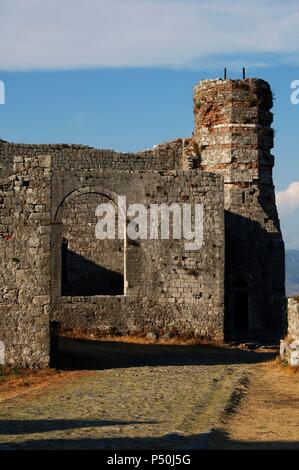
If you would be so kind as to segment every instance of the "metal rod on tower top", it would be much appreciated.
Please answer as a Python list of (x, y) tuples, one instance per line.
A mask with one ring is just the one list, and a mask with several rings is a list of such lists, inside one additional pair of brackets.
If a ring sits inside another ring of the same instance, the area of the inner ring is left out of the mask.
[(228, 79), (227, 78), (227, 69), (225, 66), (224, 71), (224, 80)]
[(246, 78), (245, 67), (243, 67), (243, 79), (245, 79)]

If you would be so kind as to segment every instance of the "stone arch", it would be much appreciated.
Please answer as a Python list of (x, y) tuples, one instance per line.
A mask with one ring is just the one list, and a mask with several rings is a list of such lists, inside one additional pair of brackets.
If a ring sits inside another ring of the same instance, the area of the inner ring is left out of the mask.
[[(55, 236), (53, 242), (53, 261), (54, 269), (52, 278), (57, 279), (55, 292), (53, 292), (55, 297), (62, 295), (74, 296), (81, 295), (126, 295), (126, 231), (125, 222), (123, 226), (123, 240), (97, 240), (93, 230), (96, 223), (95, 209), (98, 204), (102, 202), (113, 204), (123, 215), (122, 208), (118, 206), (118, 195), (114, 192), (98, 186), (86, 186), (72, 191), (65, 196), (56, 208), (54, 219)], [(86, 226), (83, 224), (86, 218)]]
[[(94, 193), (102, 195), (113, 201), (118, 206), (118, 194), (113, 191), (107, 189), (100, 186), (87, 186), (85, 187), (81, 187), (74, 190), (67, 194), (62, 200), (59, 204), (55, 212), (54, 219), (54, 223), (61, 221), (61, 214), (63, 205), (70, 201), (76, 197), (83, 194)], [(124, 220), (126, 215), (127, 214), (123, 214)], [(122, 207), (118, 208), (122, 211)]]

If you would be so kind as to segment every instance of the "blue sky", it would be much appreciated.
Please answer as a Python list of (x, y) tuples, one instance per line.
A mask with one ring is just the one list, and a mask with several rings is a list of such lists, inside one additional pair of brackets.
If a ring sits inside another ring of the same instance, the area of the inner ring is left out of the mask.
[(279, 196), (281, 219), (287, 246), (299, 249), (299, 190), (297, 185), (288, 190), (288, 186), (299, 181), (298, 156), (298, 137), (299, 107), (290, 102), (291, 82), (299, 79), (299, 1), (256, 0), (242, 3), (231, 0), (204, 2), (200, 0), (88, 0), (51, 0), (1, 0), (0, 61), (0, 79), (5, 83), (6, 103), (0, 106), (0, 138), (9, 141), (35, 143), (78, 143), (124, 151), (136, 151), (173, 138), (190, 136), (193, 128), (192, 88), (201, 79), (222, 76), (224, 64), (228, 67), (230, 78), (240, 77), (242, 65), (246, 67), (248, 75), (263, 78), (269, 81), (275, 94), (274, 115), (276, 165), (274, 172), (274, 180)]

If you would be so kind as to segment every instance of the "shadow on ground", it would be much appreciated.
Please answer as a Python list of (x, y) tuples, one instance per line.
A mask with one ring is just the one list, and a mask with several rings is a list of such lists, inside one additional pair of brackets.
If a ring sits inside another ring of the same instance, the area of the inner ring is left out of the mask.
[(18, 420), (10, 419), (8, 420), (0, 420), (0, 435), (12, 435), (37, 433), (50, 432), (50, 431), (97, 427), (120, 426), (125, 426), (139, 424), (155, 424), (157, 421), (142, 421), (137, 420), (133, 421), (111, 420), (65, 419), (48, 419), (26, 420)]
[(135, 344), (113, 341), (95, 341), (83, 339), (76, 339), (65, 337), (59, 337), (57, 343), (57, 349), (55, 353), (52, 357), (52, 362), (55, 367), (61, 370), (99, 370), (113, 368), (122, 368), (152, 366), (212, 365), (248, 364), (268, 361), (273, 359), (277, 354), (269, 351), (262, 352), (216, 347), (209, 347), (201, 345), (187, 345)]
[(209, 432), (196, 435), (188, 436), (184, 436), (176, 434), (169, 434), (156, 438), (151, 437), (133, 438), (126, 437), (120, 438), (84, 438), (70, 439), (66, 438), (44, 439), (28, 439), (23, 441), (4, 443), (0, 443), (0, 450), (77, 450), (153, 450), (160, 449), (173, 450), (194, 449), (199, 450), (206, 449), (209, 436)]
[(224, 432), (216, 430), (211, 432), (194, 435), (184, 436), (177, 434), (169, 434), (156, 438), (149, 437), (135, 438), (102, 438), (98, 439), (92, 438), (70, 439), (65, 438), (61, 439), (36, 439), (20, 441), (12, 443), (0, 443), (0, 450), (95, 450), (150, 450), (155, 451), (159, 449), (168, 450), (271, 450), (299, 450), (299, 441), (240, 441), (230, 440), (228, 435)]
[(299, 450), (299, 441), (261, 441), (263, 440), (255, 441), (245, 441), (231, 440), (229, 434), (223, 431), (219, 430), (213, 430), (210, 435), (208, 439), (208, 443), (207, 448), (210, 450)]

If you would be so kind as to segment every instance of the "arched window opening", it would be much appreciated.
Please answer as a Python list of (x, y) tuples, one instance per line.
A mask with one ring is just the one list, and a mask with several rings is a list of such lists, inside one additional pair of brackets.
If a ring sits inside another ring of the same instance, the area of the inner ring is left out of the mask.
[(104, 195), (90, 192), (77, 195), (64, 203), (62, 210), (61, 243), (60, 251), (61, 255), (61, 296), (124, 295), (124, 264), (125, 250), (123, 237), (119, 237), (117, 232), (118, 226), (117, 207), (115, 211), (116, 232), (115, 239), (98, 240), (94, 231), (98, 219), (95, 214), (97, 206), (102, 203), (116, 205), (111, 199)]

